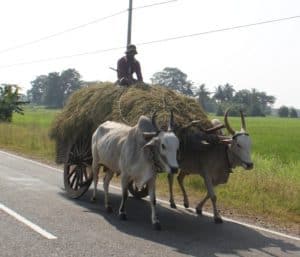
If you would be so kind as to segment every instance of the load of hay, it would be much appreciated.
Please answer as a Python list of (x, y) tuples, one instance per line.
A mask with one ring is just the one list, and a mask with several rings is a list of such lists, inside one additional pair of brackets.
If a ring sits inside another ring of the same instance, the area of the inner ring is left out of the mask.
[(161, 126), (165, 126), (169, 118), (170, 110), (173, 110), (175, 123), (177, 127), (183, 126), (194, 120), (200, 120), (201, 127), (206, 128), (211, 127), (211, 123), (199, 104), (194, 99), (175, 92), (164, 87), (158, 86), (135, 85), (130, 87), (121, 87), (111, 83), (100, 83), (79, 90), (72, 94), (63, 110), (56, 118), (53, 123), (50, 133), (50, 137), (56, 141), (57, 147), (57, 157), (56, 161), (60, 163), (64, 162), (67, 149), (72, 144), (80, 137), (84, 137), (90, 140), (93, 132), (100, 124), (108, 120), (121, 122), (133, 126), (141, 115), (151, 116), (154, 111), (157, 111), (157, 123)]

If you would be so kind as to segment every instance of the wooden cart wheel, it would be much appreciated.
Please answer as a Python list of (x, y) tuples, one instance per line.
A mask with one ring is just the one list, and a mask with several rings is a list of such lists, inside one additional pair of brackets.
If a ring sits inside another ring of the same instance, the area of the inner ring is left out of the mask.
[(90, 147), (90, 140), (88, 141), (81, 139), (76, 142), (72, 147), (69, 153), (68, 158), (68, 162), (64, 166), (64, 183), (65, 189), (69, 197), (76, 199), (82, 196), (88, 189), (92, 181), (92, 172), (91, 167), (92, 157)]
[(139, 190), (136, 186), (134, 182), (131, 182), (128, 187), (129, 192), (135, 197), (139, 199), (146, 197), (148, 194), (148, 187), (149, 186), (145, 185)]

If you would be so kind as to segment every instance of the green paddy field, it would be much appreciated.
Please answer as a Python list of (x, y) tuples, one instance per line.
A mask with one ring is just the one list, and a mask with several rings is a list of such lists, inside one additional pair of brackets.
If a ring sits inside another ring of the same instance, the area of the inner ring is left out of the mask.
[[(233, 210), (242, 215), (253, 216), (259, 216), (272, 219), (276, 222), (294, 224), (300, 227), (300, 119), (270, 117), (258, 118), (246, 117), (247, 129), (252, 139), (253, 147), (252, 151), (253, 155), (254, 169), (250, 171), (246, 171), (241, 169), (236, 169), (230, 177), (228, 184), (217, 187), (217, 196), (220, 209)], [(48, 136), (50, 124), (55, 116), (59, 111), (40, 108), (26, 108), (24, 116), (18, 114), (14, 115), (12, 123), (0, 123), (0, 148), (19, 153), (44, 161), (50, 162), (54, 162), (54, 143), (50, 140)], [(201, 178), (196, 176), (189, 176), (186, 180), (187, 190), (192, 203), (196, 203), (204, 193), (205, 189)], [(158, 186), (158, 191), (160, 195), (167, 197), (168, 195), (167, 180), (165, 174), (159, 177)], [(240, 128), (240, 118), (230, 118), (231, 125), (237, 130)], [(177, 186), (175, 190), (177, 198), (181, 203), (181, 195)]]

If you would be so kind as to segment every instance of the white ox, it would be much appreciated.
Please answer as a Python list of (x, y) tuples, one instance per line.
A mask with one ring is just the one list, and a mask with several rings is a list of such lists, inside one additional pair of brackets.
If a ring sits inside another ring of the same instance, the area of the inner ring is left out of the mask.
[(154, 229), (160, 230), (160, 223), (156, 216), (155, 203), (155, 183), (157, 172), (165, 171), (169, 173), (177, 173), (178, 165), (176, 156), (179, 145), (179, 141), (172, 131), (173, 117), (172, 112), (170, 119), (168, 131), (166, 132), (158, 130), (155, 120), (155, 112), (151, 120), (144, 116), (140, 117), (136, 126), (132, 127), (116, 122), (108, 121), (100, 125), (94, 133), (92, 137), (92, 151), (93, 161), (92, 168), (93, 172), (94, 188), (93, 198), (95, 200), (99, 169), (102, 165), (106, 172), (104, 179), (105, 207), (109, 213), (112, 211), (108, 198), (108, 190), (110, 181), (114, 173), (121, 174), (122, 200), (119, 211), (119, 216), (122, 221), (127, 219), (125, 209), (125, 202), (128, 196), (128, 186), (133, 180), (137, 187), (148, 186), (149, 192), (152, 216), (151, 216)]

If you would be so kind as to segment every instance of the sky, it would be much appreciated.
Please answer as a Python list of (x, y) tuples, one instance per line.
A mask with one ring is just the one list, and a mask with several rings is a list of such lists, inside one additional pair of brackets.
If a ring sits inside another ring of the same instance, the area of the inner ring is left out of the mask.
[[(142, 44), (147, 42), (264, 21), (300, 15), (300, 0), (294, 0), (179, 0), (160, 5), (144, 8), (139, 7), (167, 1), (168, 0), (133, 0), (133, 8), (132, 27), (132, 43), (137, 45), (138, 53), (136, 57), (141, 63), (144, 80), (148, 83), (154, 73), (162, 70), (166, 67), (176, 67), (188, 75), (188, 79), (198, 86), (203, 82), (212, 93), (218, 85), (231, 84), (237, 90), (255, 88), (277, 98), (274, 108), (284, 105), (300, 108), (300, 18), (256, 26), (214, 33), (150, 44)], [(127, 40), (128, 0), (42, 0), (14, 0), (6, 1), (2, 0), (0, 4), (1, 13), (0, 18), (0, 83), (11, 83), (18, 84), (24, 92), (31, 87), (30, 82), (38, 76), (52, 72), (60, 72), (69, 68), (75, 68), (85, 81), (116, 81), (116, 74), (108, 67), (116, 67), (117, 60), (124, 55)], [(57, 33), (120, 12), (120, 14), (55, 37), (22, 47), (15, 47)], [(89, 52), (93, 53), (70, 58), (57, 59), (57, 57), (74, 55)], [(101, 50), (116, 48), (117, 49), (105, 52)], [(16, 64), (32, 62), (31, 64), (16, 65)], [(34, 61), (49, 59), (43, 62)]]

